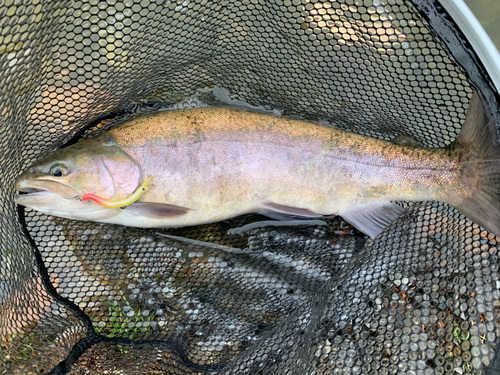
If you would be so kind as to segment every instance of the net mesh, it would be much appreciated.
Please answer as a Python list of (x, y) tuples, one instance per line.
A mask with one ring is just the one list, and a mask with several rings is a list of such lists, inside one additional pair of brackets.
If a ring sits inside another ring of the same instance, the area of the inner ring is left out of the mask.
[(146, 230), (61, 219), (28, 210), (17, 211), (13, 200), (15, 177), (42, 155), (82, 136), (90, 136), (126, 119), (169, 106), (205, 105), (198, 95), (227, 89), (233, 99), (287, 116), (302, 118), (380, 139), (391, 140), (404, 133), (429, 147), (445, 147), (455, 139), (463, 123), (472, 91), (470, 77), (453, 57), (464, 50), (450, 51), (441, 37), (409, 0), (279, 1), (130, 0), (50, 1), (0, 0), (0, 262), (0, 371), (5, 374), (52, 373), (95, 374), (295, 374), (366, 373), (439, 374), (486, 373), (495, 359), (500, 325), (499, 239), (477, 226), (450, 206), (436, 202), (404, 203), (407, 212), (373, 242), (336, 217), (325, 227), (277, 227), (256, 229), (244, 235), (228, 235), (228, 230), (259, 219), (255, 214), (214, 224), (173, 230)]

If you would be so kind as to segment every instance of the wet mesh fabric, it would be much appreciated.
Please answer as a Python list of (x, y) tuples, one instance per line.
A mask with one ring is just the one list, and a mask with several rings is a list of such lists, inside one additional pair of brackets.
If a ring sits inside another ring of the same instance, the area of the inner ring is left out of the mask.
[(0, 0), (0, 373), (5, 374), (399, 374), (494, 374), (499, 367), (496, 357), (500, 332), (499, 238), (482, 229), (448, 205), (435, 202), (401, 202), (407, 211), (375, 240), (368, 239), (337, 217), (324, 226), (258, 228), (242, 235), (227, 234), (229, 229), (263, 219), (254, 214), (214, 224), (171, 230), (151, 230), (62, 219), (15, 207), (15, 178), (44, 154), (134, 117), (167, 108), (218, 104), (227, 93), (231, 101), (389, 141), (400, 135), (408, 135), (428, 147), (446, 147), (459, 133), (475, 85), (498, 116), (495, 93), (475, 56), (448, 16), (433, 1), (415, 0), (262, 1), (144, 0), (37, 1)]

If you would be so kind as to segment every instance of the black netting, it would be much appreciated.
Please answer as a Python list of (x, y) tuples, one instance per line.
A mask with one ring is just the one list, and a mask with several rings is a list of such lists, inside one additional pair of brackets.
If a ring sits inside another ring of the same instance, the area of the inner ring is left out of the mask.
[(446, 147), (458, 136), (475, 86), (479, 89), (498, 118), (495, 92), (474, 53), (442, 9), (431, 1), (376, 0), (195, 1), (36, 1), (0, 0), (0, 224), (0, 372), (7, 374), (53, 373), (86, 374), (191, 374), (202, 373), (239, 374), (317, 374), (344, 373), (457, 374), (493, 372), (500, 331), (500, 283), (498, 238), (482, 229), (449, 205), (435, 202), (401, 203), (407, 211), (378, 237), (372, 241), (337, 217), (330, 219), (327, 226), (257, 228), (240, 236), (227, 230), (263, 219), (255, 214), (212, 224), (178, 229), (142, 229), (61, 219), (28, 209), (16, 211), (14, 182), (21, 172), (46, 153), (136, 117), (166, 109), (225, 104), (259, 108), (286, 117), (299, 118), (389, 141), (404, 133), (428, 147)]

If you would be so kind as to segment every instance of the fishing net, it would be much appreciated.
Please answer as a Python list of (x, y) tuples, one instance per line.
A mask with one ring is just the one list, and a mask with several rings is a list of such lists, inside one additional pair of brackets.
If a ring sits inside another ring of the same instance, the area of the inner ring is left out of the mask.
[(283, 116), (301, 118), (372, 137), (391, 140), (404, 133), (428, 147), (444, 147), (454, 140), (462, 125), (474, 87), (480, 91), (499, 120), (496, 92), (477, 58), (455, 24), (439, 5), (429, 0), (277, 0), (207, 1), (203, 0), (47, 1), (0, 0), (0, 347), (0, 372), (7, 374), (320, 374), (341, 373), (364, 374), (494, 374), (500, 367), (496, 356), (500, 332), (499, 238), (483, 230), (447, 204), (432, 202), (402, 202), (407, 211), (374, 241), (366, 238), (337, 217), (326, 226), (258, 228), (242, 235), (228, 234), (229, 229), (261, 219), (254, 214), (214, 224), (173, 230), (146, 230), (56, 218), (14, 206), (14, 181), (21, 172), (44, 154), (132, 117), (164, 109), (225, 103), (257, 107)]

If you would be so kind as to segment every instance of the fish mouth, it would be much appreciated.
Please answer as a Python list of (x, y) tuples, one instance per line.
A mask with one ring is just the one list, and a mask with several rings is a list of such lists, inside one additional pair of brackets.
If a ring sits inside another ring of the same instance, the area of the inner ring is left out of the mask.
[(66, 199), (73, 199), (79, 197), (78, 192), (72, 187), (60, 182), (45, 180), (39, 181), (38, 179), (34, 181), (18, 181), (16, 184), (16, 188), (19, 193), (20, 197), (29, 197), (33, 196), (39, 197), (43, 195), (54, 194)]
[(46, 197), (52, 195), (56, 194), (52, 192), (47, 190), (34, 188), (24, 188), (19, 190), (19, 194), (14, 197), (15, 202), (18, 203), (21, 201), (28, 199), (34, 199)]
[(45, 193), (50, 193), (50, 191), (43, 189), (29, 187), (25, 187), (18, 190), (21, 196), (22, 195), (28, 194)]
[(41, 212), (45, 214), (75, 220), (94, 221), (106, 219), (115, 215), (121, 211), (118, 209), (110, 209), (91, 202), (83, 202), (77, 197), (66, 198), (57, 193), (44, 189), (29, 187), (24, 187), (18, 190), (19, 194), (14, 197), (14, 202), (18, 205)]
[(76, 195), (73, 197), (66, 198), (52, 191), (45, 189), (30, 187), (24, 187), (18, 189), (18, 194), (14, 198), (17, 204), (20, 201), (28, 201), (34, 199), (40, 199), (55, 195), (57, 195), (63, 199), (67, 199), (71, 200), (80, 198)]

